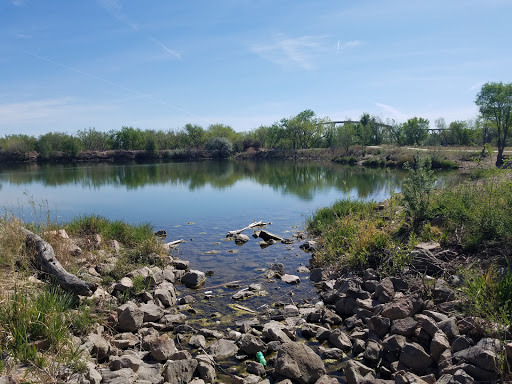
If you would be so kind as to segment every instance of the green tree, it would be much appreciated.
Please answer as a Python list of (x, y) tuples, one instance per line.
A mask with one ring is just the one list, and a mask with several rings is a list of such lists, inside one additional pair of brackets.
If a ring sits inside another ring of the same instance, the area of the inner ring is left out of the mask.
[(91, 127), (86, 130), (79, 130), (77, 133), (77, 138), (80, 140), (83, 147), (86, 150), (104, 151), (110, 149), (109, 142), (109, 134), (105, 132), (101, 132), (97, 131), (94, 127)]
[(357, 144), (357, 140), (358, 140), (356, 128), (353, 124), (344, 124), (336, 129), (336, 137), (335, 141), (337, 145), (345, 149), (345, 152), (348, 152), (350, 146)]
[(205, 142), (205, 132), (203, 128), (201, 126), (197, 125), (190, 124), (186, 124), (185, 129), (187, 133), (189, 142), (189, 145), (194, 148), (199, 148), (203, 146)]
[(426, 139), (428, 135), (429, 121), (423, 118), (414, 117), (408, 120), (402, 127), (406, 145), (420, 145), (422, 141)]
[(229, 139), (225, 137), (215, 137), (206, 142), (205, 149), (215, 152), (218, 157), (226, 158), (230, 156), (233, 151), (233, 146)]
[(498, 167), (502, 166), (504, 162), (503, 158), (503, 154), (507, 141), (509, 128), (512, 123), (512, 83), (507, 84), (490, 82), (483, 85), (475, 101), (483, 118), (492, 122), (496, 126), (498, 152), (497, 156), (496, 165)]
[(140, 150), (145, 149), (146, 143), (146, 135), (142, 130), (138, 128), (136, 129), (132, 127), (123, 126), (121, 130), (113, 133), (113, 149), (134, 150)]

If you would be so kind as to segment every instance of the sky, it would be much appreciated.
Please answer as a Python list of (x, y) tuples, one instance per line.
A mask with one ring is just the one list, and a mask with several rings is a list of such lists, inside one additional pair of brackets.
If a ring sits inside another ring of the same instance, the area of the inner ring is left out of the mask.
[(204, 126), (217, 123), (227, 124), (237, 131), (248, 131), (311, 108), (318, 117), (334, 120), (358, 119), (364, 112), (398, 122), (417, 116), (429, 119), (432, 125), (436, 118), (443, 117), (448, 122), (475, 118), (479, 114), (474, 100), (483, 83), (493, 81), (512, 82), (512, 30), (510, 26), (512, 0), (317, 0), (199, 0), (179, 1), (157, 0), (146, 1), (124, 0), (0, 0), (0, 136), (15, 134), (39, 135), (50, 132), (74, 133), (93, 127), (99, 131), (119, 130), (123, 126), (160, 130), (178, 130), (188, 123)]

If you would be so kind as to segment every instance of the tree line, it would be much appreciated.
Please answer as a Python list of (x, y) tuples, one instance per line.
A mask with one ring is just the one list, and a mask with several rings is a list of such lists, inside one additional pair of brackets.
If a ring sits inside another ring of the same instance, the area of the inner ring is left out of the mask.
[(503, 163), (503, 150), (508, 141), (508, 129), (512, 121), (512, 84), (494, 83), (483, 84), (475, 102), (480, 107), (480, 116), (472, 120), (464, 121), (454, 121), (447, 124), (443, 118), (437, 119), (431, 128), (429, 120), (421, 117), (414, 117), (401, 124), (389, 119), (384, 121), (379, 117), (365, 113), (357, 120), (338, 123), (333, 122), (327, 117), (317, 117), (315, 112), (309, 109), (288, 118), (284, 118), (269, 126), (261, 126), (248, 132), (237, 132), (231, 126), (222, 124), (213, 124), (205, 128), (195, 124), (187, 124), (182, 128), (168, 131), (136, 128), (124, 126), (119, 130), (104, 132), (91, 128), (80, 130), (75, 134), (52, 132), (37, 137), (18, 134), (6, 136), (0, 139), (0, 151), (15, 153), (39, 152), (42, 158), (49, 158), (56, 152), (61, 152), (74, 158), (80, 151), (130, 150), (144, 150), (149, 154), (157, 154), (159, 150), (202, 149), (218, 151), (224, 158), (234, 152), (241, 152), (252, 148), (257, 151), (261, 148), (274, 149), (344, 148), (347, 152), (351, 146), (358, 145), (365, 146), (386, 144), (399, 146), (444, 145), (469, 146), (491, 144), (498, 146), (498, 157)]

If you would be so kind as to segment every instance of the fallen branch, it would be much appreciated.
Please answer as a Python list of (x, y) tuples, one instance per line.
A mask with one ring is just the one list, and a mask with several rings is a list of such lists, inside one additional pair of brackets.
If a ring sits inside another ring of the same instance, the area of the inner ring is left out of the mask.
[(261, 221), (255, 222), (254, 222), (243, 228), (238, 230), (228, 231), (226, 237), (232, 237), (239, 234), (248, 229), (254, 228), (255, 227), (259, 227), (272, 224), (271, 222), (265, 223), (260, 220)]
[(38, 235), (24, 228), (21, 228), (26, 237), (25, 239), (27, 246), (33, 248), (36, 252), (35, 262), (37, 269), (49, 275), (55, 279), (56, 283), (66, 290), (71, 291), (78, 295), (87, 296), (91, 296), (96, 287), (96, 285), (92, 283), (83, 281), (75, 275), (68, 272), (65, 269), (56, 258), (55, 253), (51, 245), (45, 241)]
[(171, 249), (176, 247), (178, 245), (185, 242), (184, 238), (179, 240), (177, 240), (170, 242), (169, 242), (163, 245), (168, 249)]

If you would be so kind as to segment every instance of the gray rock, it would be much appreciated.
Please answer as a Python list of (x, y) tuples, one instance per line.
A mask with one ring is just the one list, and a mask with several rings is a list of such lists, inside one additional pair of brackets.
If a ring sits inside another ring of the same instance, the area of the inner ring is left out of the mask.
[(305, 242), (299, 246), (300, 249), (306, 252), (314, 252), (317, 250), (318, 246), (316, 241), (310, 240)]
[(119, 308), (119, 309), (123, 308), (118, 317), (118, 328), (122, 331), (131, 332), (135, 331), (141, 327), (143, 322), (144, 316), (143, 312), (134, 302), (129, 302)]
[(165, 381), (169, 383), (176, 384), (187, 384), (191, 381), (198, 364), (197, 360), (193, 359), (188, 360), (180, 360), (174, 361), (170, 360), (166, 362), (163, 368), (163, 376)]
[(422, 314), (432, 318), (433, 319), (437, 322), (439, 322), (444, 321), (449, 319), (449, 316), (446, 315), (442, 313), (430, 310), (424, 310), (422, 313)]
[(300, 282), (300, 278), (297, 276), (295, 275), (285, 274), (281, 276), (281, 280), (285, 283), (290, 284), (299, 284)]
[(291, 337), (291, 333), (284, 332), (285, 326), (279, 322), (273, 321), (269, 321), (271, 322), (265, 324), (262, 332), (262, 336), (271, 341), (278, 341), (282, 343), (288, 342), (292, 341)]
[(412, 316), (421, 310), (422, 304), (421, 300), (415, 297), (406, 297), (390, 303), (385, 304), (383, 309), (381, 315), (388, 318), (392, 320), (401, 319)]
[(406, 317), (408, 318), (394, 320), (391, 327), (390, 333), (402, 335), (408, 337), (406, 336), (410, 336), (415, 333), (414, 332), (418, 323), (418, 322), (411, 317)]
[(199, 361), (198, 363), (197, 370), (198, 376), (206, 383), (214, 383), (216, 375), (216, 372), (214, 366), (204, 361)]
[(249, 334), (245, 334), (240, 337), (237, 343), (240, 349), (241, 350), (251, 357), (254, 357), (258, 351), (265, 353), (267, 349), (266, 345), (259, 337)]
[(276, 241), (274, 242), (279, 242), (283, 240), (282, 238), (276, 235), (265, 230), (261, 230), (259, 231), (255, 231), (255, 233), (257, 233), (259, 238), (260, 238), (266, 242), (268, 242), (271, 240)]
[(143, 322), (150, 322), (159, 321), (162, 317), (164, 314), (164, 310), (155, 304), (151, 302), (147, 303), (141, 304), (140, 309), (142, 310), (143, 314)]
[(415, 343), (406, 343), (402, 349), (400, 355), (399, 361), (406, 366), (414, 371), (414, 373), (423, 374), (429, 366), (433, 363), (433, 359), (431, 357), (419, 344)]
[(212, 343), (209, 348), (211, 356), (215, 358), (221, 359), (229, 357), (235, 355), (239, 349), (236, 345), (234, 341), (229, 340), (225, 339), (221, 339)]
[(367, 321), (368, 328), (376, 333), (378, 337), (382, 339), (386, 334), (388, 334), (391, 328), (391, 323), (390, 319), (385, 317), (379, 316), (373, 316)]
[(124, 368), (116, 371), (112, 371), (103, 369), (99, 371), (102, 377), (101, 384), (127, 384), (134, 383), (137, 378), (137, 374), (133, 370), (129, 368)]
[(432, 339), (430, 347), (430, 352), (434, 360), (438, 361), (442, 353), (446, 350), (450, 348), (450, 344), (448, 339), (446, 335), (442, 331), (438, 331), (434, 336)]
[(363, 356), (365, 360), (368, 364), (372, 366), (376, 366), (380, 360), (383, 348), (382, 345), (375, 340), (368, 340), (366, 346)]
[(136, 372), (138, 371), (139, 367), (143, 362), (139, 357), (134, 354), (128, 354), (118, 357), (113, 357), (109, 362), (109, 366), (112, 371), (119, 370), (125, 368), (129, 368)]
[(206, 278), (204, 272), (202, 272), (198, 270), (192, 270), (188, 272), (181, 278), (181, 283), (185, 285), (186, 287), (191, 288), (197, 288), (199, 287), (205, 282)]
[(439, 328), (443, 331), (450, 340), (460, 335), (457, 325), (456, 320), (456, 318), (452, 317), (448, 319), (438, 323)]
[(347, 384), (356, 384), (360, 383), (365, 379), (375, 379), (375, 372), (374, 370), (355, 360), (348, 360), (346, 364), (343, 367), (343, 371), (346, 377)]
[(163, 334), (163, 335), (154, 340), (150, 342), (150, 351), (151, 355), (155, 360), (160, 361), (165, 361), (169, 359), (177, 350), (175, 344), (173, 340), (169, 338), (167, 334)]
[(298, 342), (287, 342), (289, 343), (284, 343), (278, 353), (275, 364), (275, 370), (277, 374), (290, 379), (294, 382), (301, 384), (315, 383), (321, 376), (325, 375), (326, 372), (324, 364), (320, 357), (309, 347), (302, 343)]
[(101, 360), (107, 357), (109, 353), (110, 349), (110, 345), (106, 339), (101, 336), (97, 334), (91, 334), (87, 336), (87, 341), (92, 344), (91, 354), (99, 360)]
[(393, 284), (390, 278), (386, 277), (378, 283), (375, 287), (375, 298), (381, 302), (382, 303), (386, 303), (392, 300), (393, 300), (394, 296), (395, 296), (395, 292)]
[(477, 345), (458, 352), (453, 355), (454, 360), (457, 362), (464, 362), (469, 363), (487, 371), (495, 371), (498, 357), (497, 353), (493, 350), (482, 347), (482, 346)]
[(176, 303), (176, 291), (174, 285), (169, 282), (165, 281), (160, 283), (155, 290), (154, 295), (155, 299), (158, 299), (166, 308), (172, 306)]
[(206, 344), (206, 340), (204, 336), (202, 335), (192, 335), (189, 340), (188, 344), (193, 347), (196, 348), (205, 348)]
[[(96, 368), (95, 364), (90, 361), (86, 363), (86, 368), (84, 373), (84, 377), (88, 380), (89, 380), (89, 384), (100, 384), (102, 380), (102, 376), (101, 375), (96, 369)], [(0, 384), (15, 384), (18, 382), (16, 381), (5, 381), (5, 383), (2, 383), (2, 378), (0, 378)]]
[(329, 336), (329, 342), (335, 347), (340, 349), (344, 351), (350, 350), (352, 347), (352, 343), (346, 333), (344, 333), (341, 329), (337, 329), (333, 331), (332, 331)]
[(123, 277), (119, 282), (115, 284), (114, 289), (121, 292), (124, 292), (130, 289), (131, 288), (133, 288), (133, 280), (128, 277)]
[(275, 263), (270, 266), (270, 267), (265, 273), (265, 277), (267, 278), (271, 278), (283, 276), (285, 274), (284, 265), (281, 263)]
[(418, 314), (414, 317), (418, 322), (418, 323), (422, 329), (423, 329), (431, 336), (429, 337), (433, 337), (435, 334), (439, 329), (439, 328), (435, 320), (428, 316), (422, 314)]
[(265, 367), (261, 363), (254, 361), (248, 361), (247, 364), (247, 372), (262, 377), (266, 375)]
[(137, 371), (138, 379), (136, 384), (141, 383), (141, 380), (144, 380), (148, 382), (148, 384), (161, 384), (165, 381), (162, 375), (161, 376), (162, 365), (158, 363), (159, 364), (152, 364), (142, 363), (139, 367)]
[(328, 273), (325, 269), (319, 268), (313, 268), (311, 271), (310, 275), (310, 279), (313, 283), (317, 283), (321, 281), (326, 280), (328, 277)]
[(437, 279), (434, 284), (433, 293), (434, 302), (439, 303), (454, 300), (455, 296), (453, 289), (451, 288), (445, 280), (441, 279)]
[(182, 270), (186, 271), (189, 270), (190, 264), (190, 262), (189, 261), (173, 259), (172, 264), (173, 267), (177, 270)]
[(244, 234), (237, 234), (234, 236), (233, 237), (236, 245), (242, 245), (249, 241), (249, 236), (248, 236)]

